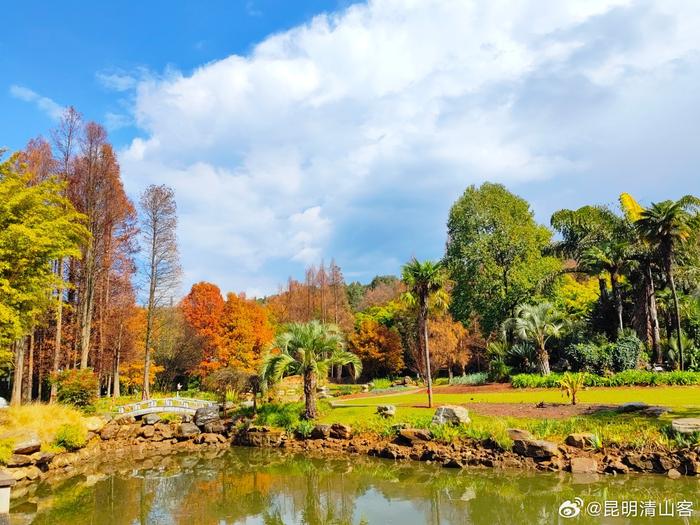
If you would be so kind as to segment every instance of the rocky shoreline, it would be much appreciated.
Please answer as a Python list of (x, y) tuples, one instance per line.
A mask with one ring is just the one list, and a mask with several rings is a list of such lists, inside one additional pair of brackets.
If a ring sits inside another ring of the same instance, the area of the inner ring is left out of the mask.
[(448, 468), (463, 468), (467, 467), (548, 471), (567, 471), (577, 474), (624, 474), (633, 472), (663, 474), (671, 478), (700, 475), (700, 447), (677, 450), (639, 450), (632, 447), (595, 447), (595, 436), (588, 434), (570, 434), (562, 444), (537, 439), (525, 430), (509, 429), (513, 445), (512, 450), (505, 450), (492, 439), (479, 440), (467, 439), (447, 444), (436, 442), (428, 430), (397, 427), (393, 436), (385, 437), (369, 433), (355, 433), (349, 425), (316, 425), (308, 436), (290, 433), (281, 429), (254, 425), (245, 420), (221, 419), (216, 406), (199, 409), (194, 417), (184, 416), (176, 421), (165, 421), (153, 413), (140, 419), (125, 417), (108, 421), (101, 418), (90, 418), (88, 438), (85, 447), (71, 452), (53, 453), (42, 452), (40, 442), (30, 435), (16, 443), (11, 458), (3, 470), (18, 482), (12, 493), (20, 494), (37, 481), (66, 479), (86, 465), (129, 456), (162, 455), (205, 449), (224, 449), (233, 445), (263, 448), (276, 448), (297, 453), (335, 455), (363, 455), (398, 460), (422, 461), (439, 464)]

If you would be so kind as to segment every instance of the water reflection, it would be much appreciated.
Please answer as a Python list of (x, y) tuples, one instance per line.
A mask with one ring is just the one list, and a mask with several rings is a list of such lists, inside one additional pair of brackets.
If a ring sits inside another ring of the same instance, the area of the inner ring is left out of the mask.
[[(179, 524), (198, 525), (244, 523), (253, 524), (399, 524), (427, 523), (435, 525), (521, 523), (546, 524), (562, 522), (557, 512), (561, 502), (579, 497), (585, 501), (626, 500), (652, 501), (689, 499), (697, 510), (699, 482), (695, 477), (674, 481), (658, 476), (587, 478), (576, 479), (564, 474), (549, 475), (485, 470), (450, 470), (423, 464), (393, 462), (368, 458), (312, 459), (270, 451), (243, 448), (215, 454), (160, 457), (127, 461), (121, 464), (101, 466), (89, 474), (78, 475), (57, 485), (43, 484), (31, 495), (15, 499), (10, 522), (14, 525), (29, 523), (52, 525), (111, 524)], [(662, 523), (656, 518), (620, 518), (613, 523)], [(603, 519), (587, 517), (582, 514), (575, 523), (600, 523)], [(695, 517), (668, 520), (674, 523), (693, 522), (699, 519)]]

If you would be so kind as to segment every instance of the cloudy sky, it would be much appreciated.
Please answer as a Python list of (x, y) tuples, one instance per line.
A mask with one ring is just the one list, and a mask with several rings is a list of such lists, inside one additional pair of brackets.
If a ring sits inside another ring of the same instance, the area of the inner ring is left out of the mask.
[(376, 0), (368, 2), (252, 1), (207, 3), (151, 2), (146, 10), (135, 1), (85, 8), (80, 2), (10, 7), (0, 41), (2, 135), (0, 143), (14, 149), (52, 126), (64, 105), (73, 104), (89, 118), (105, 123), (117, 147), (127, 190), (134, 198), (149, 183), (165, 183), (175, 188), (180, 212), (179, 235), (186, 285), (203, 279), (256, 295), (272, 292), (290, 275), (301, 277), (305, 265), (335, 258), (349, 280), (368, 281), (375, 274), (396, 273), (408, 257), (440, 258), (444, 247), (446, 218), (451, 204), (469, 184), (498, 180), (531, 202), (538, 220), (546, 223), (553, 210), (594, 202), (614, 204), (619, 193), (627, 190), (645, 203), (700, 191), (700, 3), (695, 0), (632, 1), (616, 0)]

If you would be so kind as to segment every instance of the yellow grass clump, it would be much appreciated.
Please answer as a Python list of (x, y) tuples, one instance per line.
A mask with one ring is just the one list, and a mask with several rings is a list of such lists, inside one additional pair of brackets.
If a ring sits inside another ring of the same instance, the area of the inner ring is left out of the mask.
[(42, 443), (42, 448), (51, 446), (59, 429), (67, 425), (73, 426), (83, 432), (87, 431), (84, 420), (80, 411), (72, 407), (59, 404), (48, 404), (35, 403), (26, 405), (9, 407), (0, 411), (0, 437), (8, 439), (29, 432), (35, 432)]

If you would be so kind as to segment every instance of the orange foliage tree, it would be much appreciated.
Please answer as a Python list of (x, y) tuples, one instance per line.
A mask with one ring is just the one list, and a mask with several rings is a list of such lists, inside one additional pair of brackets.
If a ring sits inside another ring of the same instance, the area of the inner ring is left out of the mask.
[(224, 312), (225, 302), (218, 286), (207, 282), (201, 282), (193, 285), (190, 291), (180, 304), (180, 308), (187, 323), (192, 328), (199, 339), (202, 349), (202, 366), (203, 370), (219, 368), (208, 365), (217, 362), (221, 348), (222, 330), (222, 320)]
[(456, 367), (463, 372), (469, 362), (471, 354), (468, 342), (469, 333), (461, 323), (453, 320), (449, 314), (442, 314), (432, 317), (429, 326), (429, 340), (433, 370), (434, 375), (441, 370), (447, 370), (450, 379)]
[(383, 325), (372, 319), (367, 318), (360, 321), (354, 333), (350, 334), (348, 338), (350, 349), (362, 360), (363, 370), (368, 377), (378, 377), (397, 374), (404, 369), (403, 349), (400, 336), (396, 331)]
[(256, 301), (246, 298), (244, 294), (228, 293), (221, 317), (221, 345), (215, 359), (208, 362), (203, 361), (201, 367), (205, 373), (209, 371), (224, 367), (236, 368), (251, 373), (256, 372), (261, 362), (264, 351), (274, 338), (274, 332), (269, 313), (267, 309)]

